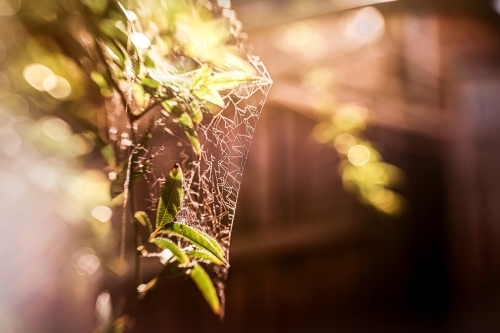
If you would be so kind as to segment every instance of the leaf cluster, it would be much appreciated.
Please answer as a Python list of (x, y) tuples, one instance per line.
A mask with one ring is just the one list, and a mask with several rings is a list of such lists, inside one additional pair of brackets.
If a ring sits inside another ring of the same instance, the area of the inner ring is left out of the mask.
[[(112, 0), (101, 2), (86, 0), (93, 32), (97, 38), (98, 50), (105, 65), (92, 72), (91, 77), (106, 99), (118, 93), (126, 110), (132, 130), (136, 122), (150, 112), (171, 118), (183, 131), (190, 143), (194, 153), (199, 157), (202, 149), (197, 130), (207, 114), (214, 116), (224, 108), (226, 103), (223, 96), (240, 85), (260, 78), (254, 76), (255, 69), (245, 60), (236, 45), (231, 44), (230, 22), (223, 18), (215, 18), (210, 10), (194, 1), (163, 1), (161, 8), (140, 7), (136, 4), (126, 9), (121, 3)], [(228, 266), (223, 250), (217, 241), (204, 232), (179, 222), (176, 218), (184, 200), (182, 171), (177, 164), (170, 172), (162, 186), (154, 226), (145, 212), (139, 211), (134, 212), (135, 219), (149, 231), (149, 243), (162, 250), (160, 258), (165, 267), (157, 277), (146, 284), (139, 286), (139, 291), (143, 295), (161, 280), (171, 276), (188, 275), (194, 281), (215, 313), (220, 314), (221, 306), (212, 281), (200, 263)], [(142, 180), (149, 167), (149, 161), (139, 161), (141, 152), (147, 149), (154, 130), (154, 121), (146, 131), (140, 142), (135, 142), (135, 136), (132, 132), (132, 148), (127, 159), (118, 165), (112, 149), (108, 146), (103, 148), (103, 155), (107, 157), (114, 177), (111, 186), (111, 196), (116, 197), (125, 192), (127, 187)], [(141, 246), (141, 255), (154, 257)]]
[[(156, 214), (155, 226), (153, 226), (147, 214), (142, 211), (135, 212), (134, 216), (138, 223), (149, 230), (149, 242), (162, 250), (161, 257), (165, 266), (159, 275), (146, 284), (139, 286), (138, 291), (143, 295), (149, 290), (157, 285), (161, 280), (178, 276), (187, 275), (194, 281), (215, 314), (220, 314), (221, 306), (214, 286), (209, 276), (199, 262), (228, 266), (224, 251), (217, 241), (206, 233), (197, 229), (176, 221), (176, 217), (182, 206), (184, 194), (183, 185), (183, 175), (180, 167), (177, 163), (171, 170), (162, 187)], [(189, 245), (182, 247), (181, 243)], [(150, 255), (145, 252), (145, 256)]]
[[(252, 66), (238, 55), (234, 48), (227, 45), (229, 28), (222, 19), (215, 19), (199, 8), (191, 1), (185, 1), (185, 5), (180, 5), (173, 1), (167, 1), (164, 12), (169, 24), (151, 21), (144, 22), (134, 11), (124, 8), (120, 3), (105, 10), (94, 10), (95, 14), (94, 24), (99, 40), (100, 48), (107, 64), (105, 70), (93, 73), (92, 78), (107, 98), (113, 89), (121, 91), (132, 120), (137, 120), (152, 109), (161, 108), (163, 115), (172, 118), (183, 130), (190, 142), (193, 150), (198, 156), (202, 151), (196, 128), (203, 120), (203, 112), (217, 113), (225, 104), (220, 92), (233, 89), (241, 84), (258, 79)], [(102, 16), (96, 15), (105, 12)], [(127, 95), (130, 90), (131, 96)]]

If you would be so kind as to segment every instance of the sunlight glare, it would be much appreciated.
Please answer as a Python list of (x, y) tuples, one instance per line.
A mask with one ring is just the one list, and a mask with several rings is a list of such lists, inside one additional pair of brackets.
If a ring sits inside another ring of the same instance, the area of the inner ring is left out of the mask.
[(370, 151), (366, 146), (362, 145), (356, 145), (352, 147), (351, 147), (348, 152), (348, 159), (350, 163), (356, 166), (362, 166), (366, 164), (370, 159), (371, 155)]

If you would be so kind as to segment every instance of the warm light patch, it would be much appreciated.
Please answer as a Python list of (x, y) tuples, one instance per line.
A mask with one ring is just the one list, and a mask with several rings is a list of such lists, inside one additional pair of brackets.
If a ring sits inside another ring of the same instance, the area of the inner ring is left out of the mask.
[(362, 166), (366, 164), (370, 159), (371, 155), (370, 151), (366, 146), (362, 145), (355, 145), (349, 149), (347, 157), (350, 163), (356, 166)]
[(78, 155), (82, 155), (90, 153), (94, 148), (94, 142), (92, 138), (87, 135), (81, 134), (76, 134), (71, 137), (70, 142), (72, 148)]
[(332, 84), (335, 80), (335, 74), (330, 68), (325, 66), (326, 67), (318, 67), (311, 70), (305, 75), (303, 81), (306, 86), (314, 88), (320, 90), (325, 90), (329, 89)]
[(338, 25), (341, 32), (354, 46), (360, 46), (364, 44), (370, 44), (379, 41), (383, 36), (385, 32), (385, 19), (379, 10), (373, 7), (369, 6), (359, 9), (346, 12), (341, 18)]
[(29, 178), (31, 182), (46, 190), (51, 190), (55, 188), (58, 180), (58, 176), (53, 168), (45, 165), (40, 165), (35, 168), (29, 173)]
[(95, 254), (94, 250), (88, 247), (84, 247), (76, 250), (72, 253), (72, 257), (75, 262), (75, 265), (79, 274), (84, 275), (92, 275), (96, 274), (99, 270), (101, 264), (99, 258)]
[(24, 192), (27, 186), (25, 178), (19, 175), (12, 173), (7, 172), (5, 173), (0, 173), (0, 191), (12, 197), (16, 198), (21, 196)]
[(337, 126), (347, 132), (357, 129), (362, 129), (366, 126), (366, 122), (368, 114), (368, 109), (364, 105), (356, 103), (350, 103), (344, 104), (333, 114), (333, 120)]
[(64, 78), (59, 76), (54, 77), (56, 78), (51, 78), (50, 84), (48, 87), (52, 88), (50, 89), (45, 90), (54, 98), (62, 100), (67, 98), (71, 95), (71, 91), (72, 91), (70, 83)]
[(105, 206), (99, 206), (95, 208), (92, 211), (91, 215), (98, 220), (103, 223), (107, 222), (111, 219), (112, 215), (112, 211), (109, 207)]
[(354, 146), (356, 144), (356, 140), (353, 135), (352, 135), (348, 133), (342, 133), (335, 138), (334, 142), (334, 146), (337, 151), (343, 154), (347, 154), (350, 148)]
[(15, 14), (20, 8), (21, 4), (21, 0), (13, 0), (7, 1), (4, 0), (0, 1), (0, 16), (10, 16)]
[(23, 76), (25, 79), (31, 86), (40, 91), (44, 91), (48, 93), (52, 96), (57, 99), (65, 99), (69, 97), (72, 91), (70, 83), (64, 78), (60, 76), (54, 74), (52, 70), (44, 65), (35, 63), (30, 65), (26, 66), (23, 72)]
[(145, 35), (141, 33), (135, 32), (131, 34), (130, 39), (133, 44), (138, 48), (143, 50), (148, 49), (151, 44), (151, 42), (149, 38)]
[(46, 79), (50, 80), (50, 76), (51, 77), (55, 76), (53, 72), (47, 67), (41, 64), (31, 64), (26, 66), (23, 72), (23, 76), (28, 83), (36, 89), (40, 91), (46, 91), (43, 84)]
[(45, 117), (40, 121), (41, 125), (41, 129), (44, 134), (56, 141), (61, 142), (67, 141), (72, 135), (71, 130), (69, 126), (66, 122), (59, 118), (55, 117)]

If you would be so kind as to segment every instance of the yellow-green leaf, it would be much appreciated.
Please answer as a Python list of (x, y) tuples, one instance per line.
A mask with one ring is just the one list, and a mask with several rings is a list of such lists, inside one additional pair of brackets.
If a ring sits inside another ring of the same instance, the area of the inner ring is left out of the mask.
[(194, 123), (200, 123), (203, 119), (203, 114), (201, 109), (199, 105), (195, 103), (192, 103), (191, 102), (189, 110), (190, 109), (189, 115)]
[(109, 89), (109, 86), (105, 78), (102, 74), (97, 71), (92, 71), (90, 76), (93, 82), (97, 84), (100, 89), (104, 88)]
[(212, 263), (216, 265), (223, 265), (224, 263), (214, 255), (210, 252), (202, 250), (191, 250), (193, 251), (188, 251), (187, 254), (189, 257), (194, 258), (200, 260), (204, 260)]
[(166, 238), (154, 238), (152, 241), (159, 247), (162, 249), (167, 249), (171, 251), (172, 253), (177, 259), (181, 264), (186, 265), (190, 263), (190, 260), (187, 254), (179, 247), (172, 241)]
[(189, 140), (196, 155), (200, 155), (201, 151), (201, 148), (197, 133), (195, 131), (193, 122), (189, 115), (184, 112), (183, 112), (176, 118), (178, 122), (184, 129), (185, 133), (187, 136)]
[(242, 71), (231, 71), (229, 72), (224, 72), (216, 74), (212, 76), (207, 80), (205, 84), (209, 89), (218, 91), (231, 89), (235, 88), (241, 84), (259, 79), (258, 77), (254, 76)]
[(105, 13), (108, 5), (108, 1), (106, 0), (84, 0), (84, 3), (94, 14), (101, 15)]
[(201, 145), (197, 135), (195, 131), (193, 130), (185, 130), (185, 134), (186, 134), (192, 146), (193, 150), (196, 154), (198, 157), (201, 153)]
[(164, 108), (167, 113), (166, 115), (173, 112), (171, 111), (178, 105), (177, 101), (176, 101), (172, 99), (170, 99), (163, 101), (161, 104), (163, 108)]
[(226, 45), (226, 46), (219, 48), (217, 53), (211, 58), (211, 62), (215, 67), (227, 70), (240, 70), (246, 72), (250, 74), (256, 74), (256, 69), (246, 60), (241, 57), (245, 55), (243, 55), (239, 49), (239, 48), (234, 45)]
[(211, 89), (204, 86), (199, 89), (194, 91), (193, 90), (193, 94), (198, 100), (202, 101), (206, 101), (221, 107), (224, 107), (224, 101), (219, 93), (216, 89)]
[(199, 156), (201, 152), (201, 146), (196, 131), (195, 131), (193, 122), (190, 116), (179, 107), (177, 101), (168, 100), (161, 103), (165, 110), (161, 112), (165, 114), (173, 116), (176, 121), (183, 127), (184, 131), (190, 142), (195, 153)]
[(175, 164), (168, 176), (161, 190), (156, 219), (156, 224), (157, 228), (163, 228), (167, 224), (173, 221), (181, 205), (183, 197), (183, 186), (182, 188), (183, 176), (182, 171), (179, 165)]
[(153, 79), (149, 78), (143, 78), (141, 81), (141, 83), (145, 86), (146, 86), (150, 88), (157, 89), (160, 85), (161, 84), (157, 81)]
[(154, 68), (155, 66), (155, 61), (147, 54), (145, 54), (144, 57), (144, 65), (148, 68)]
[(123, 31), (118, 28), (116, 24), (117, 22), (113, 20), (109, 19), (103, 19), (99, 21), (99, 28), (105, 35), (106, 36), (112, 39), (116, 39), (122, 43), (126, 44), (128, 39), (127, 35)]
[(137, 211), (134, 215), (134, 216), (139, 223), (145, 227), (147, 227), (149, 218), (145, 212), (143, 211)]
[(180, 125), (181, 124), (184, 128), (193, 128), (193, 122), (189, 115), (184, 112), (182, 112), (176, 119)]
[(100, 149), (102, 155), (108, 164), (111, 168), (115, 168), (116, 162), (116, 157), (115, 153), (113, 149), (110, 145), (105, 145)]
[(142, 108), (146, 106), (147, 100), (146, 98), (144, 89), (142, 85), (134, 82), (132, 85), (132, 94), (137, 105)]
[(148, 228), (152, 234), (152, 225), (148, 215), (143, 211), (138, 211), (136, 212), (135, 212), (134, 216), (139, 223), (145, 227), (149, 227)]
[(211, 66), (205, 63), (206, 64), (203, 64), (201, 68), (197, 70), (192, 79), (191, 86), (193, 90), (196, 90), (200, 88), (210, 76), (212, 71), (212, 70)]
[(161, 233), (165, 233), (171, 235), (184, 238), (192, 243), (198, 247), (207, 251), (211, 253), (226, 265), (227, 265), (227, 260), (226, 262), (224, 251), (217, 241), (207, 234), (202, 231), (186, 225), (176, 222), (165, 224)]
[(156, 277), (152, 279), (147, 283), (145, 284), (140, 284), (142, 285), (138, 286), (137, 291), (138, 291), (140, 295), (139, 297), (142, 299), (148, 291), (154, 288), (157, 284), (160, 278)]
[(116, 64), (117, 64), (122, 68), (124, 67), (125, 59), (126, 58), (122, 51), (115, 43), (115, 41), (109, 38), (103, 38), (103, 43), (106, 47), (106, 51)]
[(217, 295), (216, 290), (209, 276), (203, 268), (199, 265), (195, 264), (189, 274), (191, 278), (197, 286), (203, 295), (213, 312), (217, 315), (219, 315), (221, 311), (221, 307), (219, 299)]

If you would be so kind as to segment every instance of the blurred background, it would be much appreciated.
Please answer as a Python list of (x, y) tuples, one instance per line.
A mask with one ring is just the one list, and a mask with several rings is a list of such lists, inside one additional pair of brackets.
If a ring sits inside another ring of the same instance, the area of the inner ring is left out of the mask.
[[(132, 313), (134, 332), (500, 332), (500, 188), (500, 135), (500, 2), (487, 0), (430, 0), (408, 1), (345, 0), (233, 0), (233, 5), (253, 47), (252, 53), (260, 56), (275, 81), (255, 133), (239, 196), (231, 243), (229, 276), (226, 291), (226, 319), (221, 323), (211, 312), (191, 280), (173, 280), (149, 294)], [(90, 332), (95, 328), (94, 304), (100, 290), (118, 291), (125, 287), (101, 280), (103, 262), (97, 252), (116, 247), (116, 238), (111, 231), (112, 211), (101, 193), (107, 193), (104, 165), (95, 151), (96, 139), (85, 134), (85, 116), (94, 107), (92, 98), (82, 103), (77, 71), (62, 57), (47, 56), (30, 42), (40, 25), (48, 29), (55, 13), (51, 11), (50, 1), (0, 0), (0, 332)], [(368, 169), (354, 175), (348, 163), (362, 167), (365, 154), (385, 163), (384, 172)], [(369, 151), (357, 155), (343, 146), (353, 137), (361, 138)], [(68, 115), (67, 108), (79, 108), (77, 121)], [(106, 265), (119, 273), (121, 263), (111, 260)], [(351, 127), (342, 123), (342, 114), (349, 114)], [(348, 128), (352, 137), (336, 140)], [(42, 21), (29, 17), (36, 10)], [(33, 86), (41, 94), (33, 97)]]

